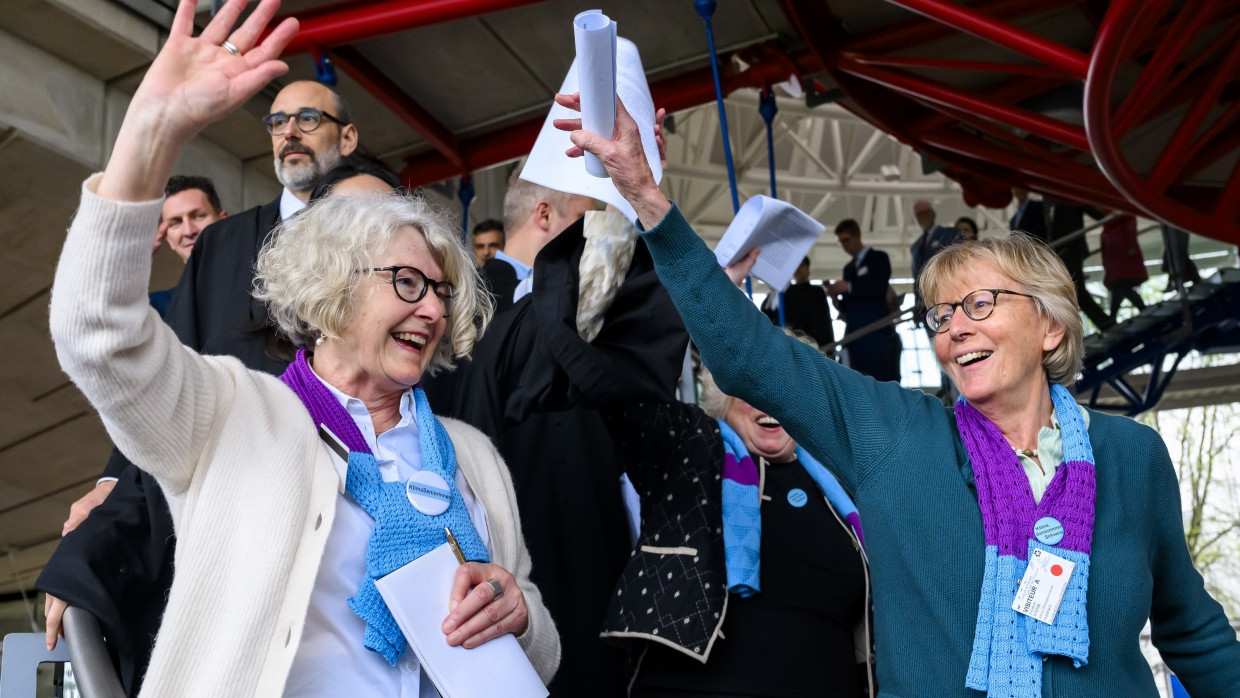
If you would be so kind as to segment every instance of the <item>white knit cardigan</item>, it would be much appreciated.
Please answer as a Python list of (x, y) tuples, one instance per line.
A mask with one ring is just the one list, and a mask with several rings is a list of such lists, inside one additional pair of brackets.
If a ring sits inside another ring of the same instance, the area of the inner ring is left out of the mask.
[[(313, 586), (342, 484), (304, 406), (292, 391), (271, 375), (249, 370), (233, 357), (203, 357), (183, 346), (148, 304), (146, 293), (151, 264), (150, 243), (158, 222), (162, 201), (120, 203), (95, 196), (98, 174), (84, 183), (81, 205), (68, 234), (51, 293), (51, 332), (62, 367), (96, 409), (117, 447), (157, 479), (167, 496), (178, 536), (174, 580), (141, 696), (281, 696), (300, 639)], [(507, 468), (483, 434), (461, 422), (445, 419), (463, 474), (485, 509), (492, 559), (515, 575), (529, 608), (529, 629), (518, 639), (545, 682), (559, 665), (559, 638), (537, 588), (528, 580), (531, 562), (521, 534), (514, 491)]]

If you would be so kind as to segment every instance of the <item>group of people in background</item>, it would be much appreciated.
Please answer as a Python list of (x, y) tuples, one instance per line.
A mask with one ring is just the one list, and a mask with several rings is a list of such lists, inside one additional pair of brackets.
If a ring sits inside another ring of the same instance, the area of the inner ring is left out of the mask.
[[(911, 245), (917, 317), (960, 400), (951, 406), (901, 386), (889, 255), (865, 244), (857, 221), (840, 221), (834, 235), (850, 258), (838, 281), (815, 286), (806, 258), (787, 291), (759, 310), (737, 288), (759, 253), (724, 269), (655, 184), (634, 123), (620, 102), (610, 139), (565, 120), (574, 156), (598, 155), (641, 226), (590, 198), (511, 177), (500, 220), (480, 222), (466, 246), (456, 224), (360, 155), (361, 136), (345, 101), (327, 85), (297, 80), (281, 88), (264, 119), (282, 192), (274, 201), (228, 217), (208, 180), (169, 176), (186, 143), (288, 69), (277, 57), (297, 29), (291, 18), (268, 30), (278, 0), (264, 0), (234, 29), (246, 1), (228, 0), (198, 37), (192, 35), (193, 1), (182, 1), (168, 39), (133, 98), (105, 171), (86, 180), (55, 278), (50, 321), (60, 363), (101, 416), (116, 447), (96, 488), (72, 506), (63, 541), (37, 582), (46, 593), (49, 647), (69, 603), (97, 615), (127, 695), (436, 696), (376, 580), (448, 541), (448, 528), (463, 554), (439, 623), (446, 643), (472, 648), (511, 633), (553, 696), (1037, 696), (1154, 695), (1137, 638), (1148, 617), (1158, 646), (1196, 698), (1240, 692), (1240, 645), (1186, 555), (1174, 472), (1158, 434), (1132, 421), (1080, 409), (1066, 391), (1081, 363), (1081, 271), (1027, 233), (981, 237), (972, 219), (941, 227), (929, 201), (913, 205), (921, 233)], [(1073, 565), (1058, 620), (1046, 624), (1011, 608), (1021, 577), (1046, 553)], [(161, 237), (187, 262), (164, 311), (142, 285)], [(700, 351), (698, 405), (677, 399), (689, 339)], [(832, 359), (831, 302), (845, 321), (849, 368)], [(1021, 195), (1014, 229), (1045, 218)], [(1066, 203), (1052, 203), (1051, 229), (1077, 222)], [(1135, 231), (1116, 222), (1103, 242), (1122, 248)], [(1121, 292), (1134, 276), (1107, 276)]]
[[(783, 305), (782, 326), (804, 332), (816, 340), (829, 358), (837, 355), (828, 298), (847, 328), (839, 343), (847, 351), (842, 358), (849, 367), (879, 380), (900, 381), (901, 341), (893, 326), (901, 321), (902, 297), (890, 287), (891, 265), (888, 254), (862, 243), (860, 225), (851, 218), (835, 225), (836, 241), (851, 258), (840, 279), (818, 286), (810, 282), (810, 261), (807, 256), (797, 269), (790, 286), (781, 294), (772, 292), (759, 307), (775, 324), (781, 324), (779, 306)], [(1147, 306), (1138, 289), (1149, 277), (1138, 236), (1137, 219), (1130, 214), (1112, 214), (1052, 197), (1030, 198), (1028, 190), (1019, 187), (1011, 189), (1017, 208), (1009, 224), (1010, 230), (1021, 231), (1049, 245), (1071, 272), (1081, 309), (1100, 331), (1108, 329), (1118, 321), (1120, 308), (1125, 300), (1139, 312)], [(937, 225), (935, 208), (925, 200), (913, 204), (913, 215), (921, 232), (910, 247), (911, 273), (915, 281), (930, 258), (952, 244), (978, 240), (979, 226), (973, 218), (961, 216), (953, 227)], [(1084, 262), (1090, 253), (1083, 231), (1086, 215), (1103, 221), (1100, 239), (1103, 283), (1109, 294), (1109, 309), (1105, 311), (1085, 286)], [(1165, 255), (1163, 270), (1169, 274), (1168, 291), (1181, 279), (1190, 284), (1199, 280), (1195, 266), (1187, 254), (1187, 234), (1172, 228), (1169, 239), (1173, 241)], [(923, 303), (918, 284), (914, 283), (914, 323), (924, 328)], [(943, 374), (944, 395), (955, 396)]]

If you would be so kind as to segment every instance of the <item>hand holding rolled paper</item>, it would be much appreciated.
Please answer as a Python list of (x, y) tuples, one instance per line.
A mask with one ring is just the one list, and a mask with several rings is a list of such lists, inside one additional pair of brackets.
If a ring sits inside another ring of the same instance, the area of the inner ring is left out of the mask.
[[(614, 129), (616, 112), (616, 24), (598, 10), (590, 10), (578, 14), (573, 20), (583, 129), (610, 137)], [(596, 177), (607, 178), (608, 174), (599, 159), (591, 154), (586, 154), (585, 166), (588, 173)]]

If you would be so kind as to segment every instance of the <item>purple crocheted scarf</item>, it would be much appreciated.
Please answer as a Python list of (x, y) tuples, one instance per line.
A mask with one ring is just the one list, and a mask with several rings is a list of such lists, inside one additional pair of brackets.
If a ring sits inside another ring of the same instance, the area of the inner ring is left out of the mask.
[[(973, 469), (986, 542), (986, 564), (972, 656), (965, 685), (995, 698), (1041, 698), (1042, 657), (1050, 654), (1071, 657), (1078, 668), (1088, 662), (1089, 638), (1086, 605), (1096, 490), (1094, 459), (1085, 424), (1077, 404), (1064, 387), (1051, 384), (1051, 396), (1062, 434), (1064, 457), (1040, 502), (1035, 502), (1029, 483), (1017, 456), (996, 425), (961, 398), (956, 409), (957, 424)], [(1035, 547), (1071, 561), (1075, 567), (1053, 625), (1017, 613), (1011, 607), (1030, 556)], [(1048, 519), (1062, 526), (1062, 537), (1035, 534), (1035, 525)]]

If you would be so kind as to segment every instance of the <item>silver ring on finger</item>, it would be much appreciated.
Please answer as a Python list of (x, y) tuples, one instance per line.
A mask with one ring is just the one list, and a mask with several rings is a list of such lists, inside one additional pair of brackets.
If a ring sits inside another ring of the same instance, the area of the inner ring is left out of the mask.
[(242, 55), (236, 46), (226, 39), (222, 44), (222, 48), (223, 48), (230, 53), (235, 56), (239, 57)]
[(496, 579), (487, 579), (484, 583), (490, 586), (493, 592), (493, 600), (498, 599), (503, 595), (503, 587)]

